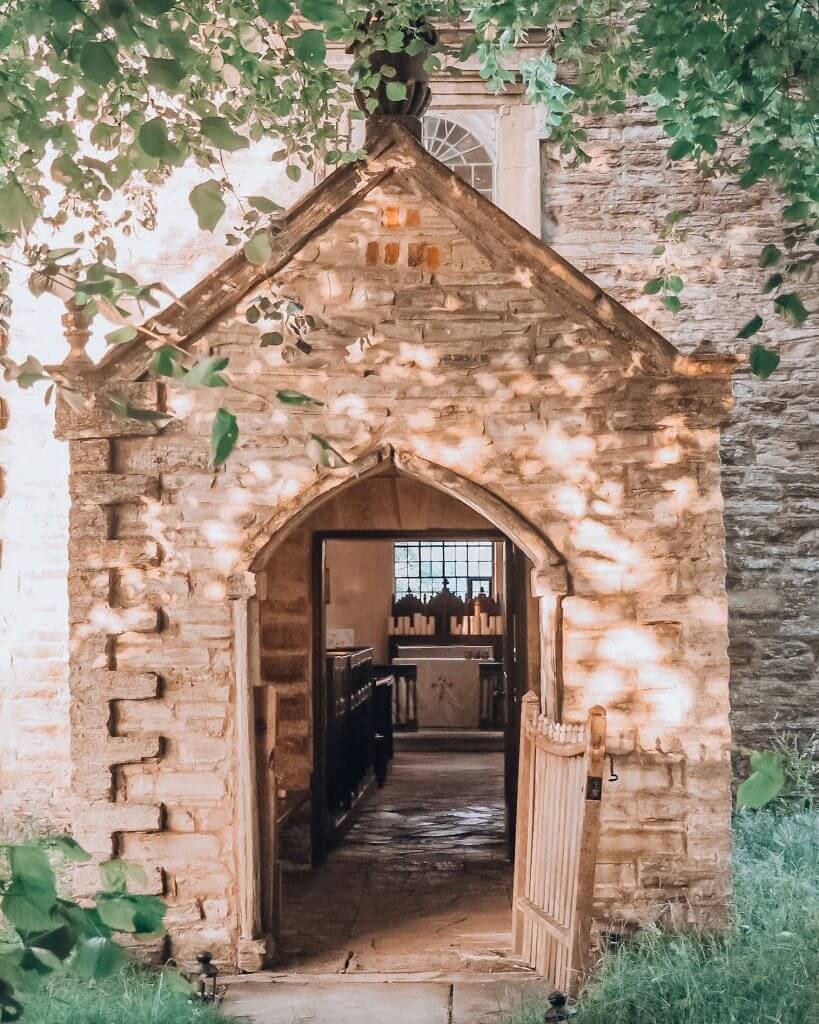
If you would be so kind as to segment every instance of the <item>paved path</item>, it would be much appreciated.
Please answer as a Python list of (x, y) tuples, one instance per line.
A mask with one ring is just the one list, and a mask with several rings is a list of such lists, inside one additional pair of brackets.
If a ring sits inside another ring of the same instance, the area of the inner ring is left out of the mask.
[(514, 1005), (547, 995), (543, 982), (516, 961), (510, 951), (511, 867), (505, 857), (502, 753), (494, 751), (444, 751), (433, 749), (398, 749), (387, 786), (375, 796), (345, 840), (320, 871), (286, 874), (281, 961), (275, 970), (239, 979), (231, 985), (224, 1007), (231, 1016), (250, 1018), (257, 1024), (501, 1024)]
[[(537, 1002), (544, 1003), (548, 991), (542, 979), (512, 975), (483, 976), (479, 975), (431, 977), (427, 975), (392, 976), (380, 974), (341, 978), (322, 976), (278, 976), (255, 975), (249, 980), (241, 979), (231, 986), (223, 1007), (229, 1015), (262, 1024), (502, 1024), (516, 1007)], [(532, 1024), (542, 1019), (542, 1010), (532, 1015)]]

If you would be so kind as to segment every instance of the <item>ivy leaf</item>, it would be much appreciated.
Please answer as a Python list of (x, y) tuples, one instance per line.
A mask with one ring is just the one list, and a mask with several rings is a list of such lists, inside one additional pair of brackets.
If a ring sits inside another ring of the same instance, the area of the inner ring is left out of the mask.
[(305, 449), (307, 457), (317, 465), (329, 468), (339, 468), (348, 464), (347, 460), (323, 438), (311, 433)]
[(270, 214), (281, 212), (283, 208), (278, 204), (268, 198), (261, 196), (249, 196), (248, 201), (251, 206), (263, 213)]
[(0, 228), (10, 232), (29, 231), (37, 220), (39, 215), (39, 210), (29, 198), (15, 179), (11, 179), (0, 188)]
[(694, 145), (692, 141), (688, 139), (681, 138), (676, 140), (670, 147), (667, 154), (670, 160), (674, 161), (682, 159), (692, 151)]
[(239, 435), (238, 424), (235, 416), (224, 408), (219, 408), (212, 424), (210, 443), (211, 452), (210, 463), (211, 468), (218, 468), (223, 465), (233, 451)]
[(21, 961), (21, 967), (25, 970), (33, 971), (38, 974), (49, 974), (62, 969), (62, 962), (54, 953), (47, 949), (37, 946), (25, 948)]
[(762, 250), (759, 259), (759, 265), (763, 268), (767, 268), (776, 265), (781, 258), (781, 252), (777, 246), (772, 244), (766, 244)]
[(659, 293), (663, 285), (663, 278), (655, 277), (646, 282), (643, 288), (643, 293), (651, 295)]
[(223, 200), (221, 187), (216, 180), (212, 179), (192, 188), (189, 197), (189, 201), (196, 214), (198, 223), (200, 229), (212, 232), (226, 211), (226, 205)]
[(778, 366), (780, 362), (780, 357), (778, 353), (767, 349), (762, 344), (756, 344), (751, 348), (750, 359), (750, 367), (753, 374), (761, 379), (766, 380), (771, 376)]
[(231, 152), (248, 148), (249, 142), (247, 138), (236, 133), (225, 118), (217, 116), (203, 118), (201, 122), (201, 132), (221, 150)]
[(280, 332), (266, 332), (261, 335), (260, 341), (261, 347), (278, 346), (283, 343), (283, 334)]
[(144, 14), (150, 17), (158, 17), (172, 10), (176, 4), (177, 0), (134, 0), (135, 6)]
[(292, 42), (293, 53), (298, 59), (311, 66), (320, 66), (326, 58), (326, 46), (323, 34), (320, 30), (309, 29), (303, 32)]
[(184, 370), (179, 364), (180, 354), (172, 345), (163, 345), (154, 352), (149, 364), (149, 372), (154, 376), (165, 376), (175, 378), (184, 376)]
[(254, 265), (262, 265), (266, 263), (270, 257), (271, 253), (271, 246), (269, 237), (267, 231), (260, 231), (255, 233), (243, 248), (243, 252), (247, 260)]
[(663, 298), (663, 305), (670, 311), (675, 314), (679, 312), (682, 304), (679, 298), (675, 295), (668, 295)]
[(805, 220), (810, 216), (812, 208), (811, 204), (805, 201), (798, 201), (786, 207), (783, 211), (783, 218), (787, 221), (795, 222)]
[(147, 58), (146, 63), (149, 82), (170, 92), (174, 92), (185, 77), (186, 71), (176, 59), (170, 58)]
[(774, 302), (774, 308), (790, 322), (796, 325), (800, 325), (804, 323), (808, 316), (808, 312), (804, 306), (799, 296), (795, 293), (786, 293), (777, 297)]
[(162, 923), (165, 913), (165, 905), (154, 896), (133, 895), (123, 892), (109, 894), (98, 894), (96, 901), (96, 908), (102, 921), (113, 931), (145, 935), (154, 934), (162, 930)]
[(766, 294), (776, 289), (782, 284), (783, 276), (781, 273), (774, 273), (768, 277), (763, 288), (763, 293)]
[(122, 418), (126, 418), (141, 422), (149, 422), (161, 425), (165, 424), (174, 417), (167, 413), (135, 406), (130, 403), (126, 396), (118, 392), (111, 392), (103, 396), (114, 414)]
[(81, 978), (88, 980), (99, 980), (108, 977), (120, 969), (124, 961), (124, 950), (107, 937), (93, 937), (79, 943), (71, 962), (72, 971)]
[(394, 101), (400, 101), (406, 99), (407, 93), (407, 89), (404, 83), (395, 81), (391, 81), (386, 84), (386, 95), (389, 100)]
[(110, 345), (117, 345), (126, 343), (135, 339), (139, 333), (136, 327), (132, 325), (126, 325), (105, 335), (106, 342)]
[(229, 361), (228, 357), (210, 356), (201, 359), (179, 378), (182, 386), (192, 388), (203, 387), (210, 388), (227, 386), (227, 381), (219, 371), (224, 370), (228, 365)]
[(270, 21), (284, 21), (292, 15), (293, 7), (289, 0), (259, 0), (259, 11), (262, 17)]
[(737, 787), (737, 807), (761, 808), (765, 806), (778, 796), (784, 785), (785, 780), (781, 759), (775, 754), (759, 751), (755, 751), (751, 756), (752, 775)]
[(23, 843), (8, 848), (8, 857), (12, 880), (5, 892), (2, 902), (3, 913), (15, 928), (23, 932), (51, 930), (54, 924), (50, 914), (57, 900), (54, 876), (45, 851), (35, 843)]
[(741, 330), (737, 334), (737, 338), (744, 339), (749, 338), (758, 332), (763, 325), (763, 319), (757, 314), (743, 326)]
[(276, 391), (276, 398), (284, 404), (301, 405), (311, 405), (323, 406), (323, 402), (300, 392), (296, 390), (286, 389)]
[(168, 160), (174, 153), (169, 139), (167, 125), (162, 117), (157, 116), (144, 123), (140, 128), (137, 134), (137, 140), (141, 148), (147, 155), (160, 160)]
[(85, 43), (80, 55), (80, 67), (84, 74), (94, 83), (101, 86), (107, 85), (117, 74), (117, 64), (110, 44), (92, 40)]
[(337, 20), (339, 16), (339, 11), (336, 0), (299, 0), (299, 7), (302, 14), (307, 20), (316, 23), (328, 22)]
[(133, 880), (143, 885), (146, 880), (145, 872), (140, 866), (117, 858), (113, 858), (101, 864), (99, 869), (102, 882), (105, 889), (114, 893), (126, 893), (129, 879)]
[(49, 847), (57, 852), (70, 861), (77, 863), (84, 863), (91, 860), (91, 855), (85, 850), (69, 835), (65, 834), (60, 836), (54, 837), (48, 840)]
[(285, 173), (287, 177), (292, 181), (297, 182), (300, 180), (302, 173), (301, 167), (296, 164), (291, 164), (287, 166)]

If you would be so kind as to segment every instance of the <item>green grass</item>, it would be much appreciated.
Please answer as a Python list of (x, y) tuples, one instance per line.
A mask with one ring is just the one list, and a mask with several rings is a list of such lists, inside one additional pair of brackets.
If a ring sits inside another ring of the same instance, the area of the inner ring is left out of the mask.
[[(784, 816), (772, 812), (742, 813), (735, 818), (733, 870), (733, 926), (722, 939), (696, 934), (667, 934), (648, 929), (606, 957), (579, 1002), (576, 1024), (819, 1024), (819, 814), (808, 812)], [(543, 1005), (522, 1008), (508, 1024), (542, 1024)]]
[(25, 1010), (20, 1024), (225, 1024), (226, 1018), (214, 1007), (193, 1003), (181, 995), (169, 991), (157, 973), (131, 967), (94, 986), (66, 975), (54, 980), (36, 993), (26, 993), (23, 997)]

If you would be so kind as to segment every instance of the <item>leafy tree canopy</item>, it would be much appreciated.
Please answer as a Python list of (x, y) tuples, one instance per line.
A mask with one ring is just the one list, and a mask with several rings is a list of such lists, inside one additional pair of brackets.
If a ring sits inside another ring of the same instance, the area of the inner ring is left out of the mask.
[[(727, 176), (743, 189), (764, 181), (779, 193), (782, 212), (781, 239), (759, 253), (773, 307), (738, 329), (738, 338), (752, 338), (766, 321), (802, 324), (808, 315), (798, 285), (816, 267), (819, 202), (819, 2), (815, 0), (475, 0), (384, 0), (376, 5), (359, 0), (0, 0), (0, 253), (0, 283), (7, 283), (11, 261), (24, 263), (33, 293), (52, 291), (72, 300), (90, 319), (101, 315), (115, 326), (106, 337), (111, 346), (130, 341), (145, 314), (163, 301), (162, 284), (141, 282), (117, 269), (117, 239), (152, 220), (128, 207), (114, 218), (111, 202), (129, 186), (152, 191), (185, 163), (201, 167), (201, 182), (189, 193), (190, 204), (202, 230), (213, 231), (225, 215), (231, 185), (221, 158), (267, 136), (277, 139), (288, 177), (297, 181), (305, 168), (356, 161), (362, 155), (350, 145), (349, 120), (365, 116), (351, 104), (355, 86), (371, 110), (381, 86), (392, 101), (405, 94), (390, 62), (368, 60), (372, 53), (424, 55), (426, 71), (456, 73), (466, 60), (476, 61), (489, 90), (502, 91), (519, 73), (530, 101), (544, 106), (551, 134), (566, 160), (585, 161), (583, 117), (624, 110), (628, 96), (645, 96), (668, 138), (668, 159), (691, 161), (703, 177)], [(229, 387), (224, 365), (194, 363), (168, 339), (158, 338), (150, 370), (183, 386)], [(244, 197), (241, 226), (228, 237), (254, 264), (266, 261), (270, 218), (281, 212), (270, 197)], [(279, 302), (275, 309), (251, 308), (274, 322), (262, 341), (294, 353), (308, 349), (309, 317)], [(4, 358), (6, 376), (25, 388), (45, 380), (49, 400), (56, 387), (72, 405), (93, 400), (76, 382), (53, 377), (33, 355), (20, 365)], [(239, 436), (235, 417), (223, 408), (212, 429), (212, 465), (224, 463)], [(674, 312), (681, 308), (681, 278), (661, 271), (644, 286)], [(753, 344), (751, 369), (763, 378), (775, 371), (778, 355)], [(542, 53), (513, 69), (516, 45), (528, 37), (543, 39)], [(460, 27), (456, 45), (431, 44), (426, 23)], [(102, 396), (119, 415), (160, 416), (150, 410), (135, 410), (119, 395)], [(81, 224), (68, 245), (53, 240), (76, 222)], [(328, 465), (325, 441), (307, 447)], [(672, 212), (667, 230), (686, 217), (682, 210)], [(1, 313), (7, 319), (13, 313), (6, 296)], [(355, 60), (344, 55), (355, 44)]]

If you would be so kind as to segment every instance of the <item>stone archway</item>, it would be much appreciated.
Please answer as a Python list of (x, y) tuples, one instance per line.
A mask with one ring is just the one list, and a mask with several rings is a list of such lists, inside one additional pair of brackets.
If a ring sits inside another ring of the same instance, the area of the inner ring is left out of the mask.
[(385, 446), (358, 458), (343, 470), (323, 475), (283, 510), (275, 514), (248, 542), (243, 553), (247, 570), (236, 578), (230, 594), (234, 631), (235, 711), (235, 752), (237, 807), (237, 846), (239, 853), (240, 965), (253, 970), (266, 953), (262, 905), (262, 869), (257, 782), (253, 690), (259, 679), (260, 646), (259, 581), (264, 566), (283, 542), (327, 502), (364, 481), (388, 472), (420, 482), (471, 509), (495, 528), (524, 554), (532, 566), (529, 591), (538, 606), (537, 620), (540, 654), (540, 691), (543, 710), (559, 717), (561, 697), (561, 600), (570, 591), (565, 563), (549, 541), (523, 516), (487, 489), (447, 468), (425, 460), (414, 453)]

